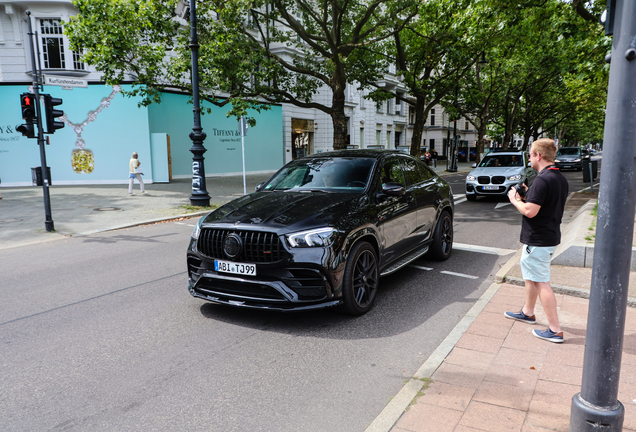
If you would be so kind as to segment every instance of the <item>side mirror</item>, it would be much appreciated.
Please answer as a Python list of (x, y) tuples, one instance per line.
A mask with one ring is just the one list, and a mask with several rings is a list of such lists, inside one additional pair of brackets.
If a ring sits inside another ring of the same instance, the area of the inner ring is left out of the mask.
[(472, 168), (476, 168), (477, 167), (477, 163), (473, 163), (472, 166)]
[(402, 185), (398, 183), (394, 182), (388, 182), (382, 186), (382, 193), (389, 196), (401, 196), (405, 194), (405, 187)]
[(260, 183), (255, 186), (255, 191), (257, 191), (266, 183), (264, 182)]

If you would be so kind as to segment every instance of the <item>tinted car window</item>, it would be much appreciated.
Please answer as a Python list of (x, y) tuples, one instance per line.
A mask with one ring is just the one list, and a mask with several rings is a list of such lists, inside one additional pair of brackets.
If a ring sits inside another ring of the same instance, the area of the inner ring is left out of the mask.
[(397, 158), (393, 158), (385, 162), (382, 168), (381, 175), (381, 181), (383, 185), (390, 182), (398, 183), (402, 185), (406, 185), (405, 181), (401, 166)]
[(580, 151), (580, 149), (576, 148), (562, 148), (558, 150), (557, 155), (557, 156), (564, 155), (579, 155)]
[(423, 181), (427, 181), (435, 176), (434, 172), (427, 166), (424, 163), (420, 162), (417, 164), (420, 171), (421, 176), (423, 180)]
[(523, 161), (521, 156), (517, 155), (488, 155), (480, 162), (479, 167), (506, 167), (523, 166)]
[(274, 177), (263, 189), (268, 191), (275, 190), (302, 189), (318, 189), (361, 190), (365, 189), (374, 163), (374, 159), (368, 158), (314, 158), (310, 159), (299, 159), (289, 164)]
[(408, 186), (420, 183), (423, 181), (421, 173), (417, 166), (417, 162), (414, 160), (404, 158), (400, 158), (405, 178), (407, 183), (405, 184)]

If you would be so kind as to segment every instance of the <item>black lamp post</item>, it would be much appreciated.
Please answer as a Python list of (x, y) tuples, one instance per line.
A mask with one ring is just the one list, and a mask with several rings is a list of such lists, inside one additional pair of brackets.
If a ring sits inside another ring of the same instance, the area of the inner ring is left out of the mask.
[(190, 150), (193, 154), (192, 173), (192, 192), (190, 201), (193, 206), (209, 206), (210, 198), (206, 188), (204, 161), (203, 154), (207, 151), (203, 145), (206, 135), (202, 130), (201, 124), (199, 94), (198, 53), (199, 48), (196, 28), (196, 0), (190, 0), (190, 15), (191, 37), (190, 45), (192, 69), (191, 74), (193, 98), (193, 102), (194, 124), (193, 129), (189, 136), (193, 142), (193, 146)]

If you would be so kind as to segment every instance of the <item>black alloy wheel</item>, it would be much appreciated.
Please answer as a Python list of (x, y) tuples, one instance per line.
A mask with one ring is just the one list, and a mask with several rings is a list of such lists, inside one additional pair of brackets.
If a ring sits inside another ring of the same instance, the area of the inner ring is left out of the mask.
[(453, 228), (451, 215), (445, 211), (440, 216), (434, 234), (433, 241), (430, 247), (429, 253), (432, 258), (442, 261), (447, 260), (450, 256), (452, 250), (453, 238)]
[(373, 306), (379, 284), (379, 274), (378, 263), (375, 249), (367, 242), (360, 242), (355, 245), (352, 250), (347, 261), (344, 278), (343, 295), (343, 308), (346, 313), (352, 315), (362, 315), (369, 311)]

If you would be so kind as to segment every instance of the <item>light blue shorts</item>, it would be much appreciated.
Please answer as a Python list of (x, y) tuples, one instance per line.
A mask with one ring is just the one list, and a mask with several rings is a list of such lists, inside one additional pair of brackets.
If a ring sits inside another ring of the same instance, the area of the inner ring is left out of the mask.
[(556, 246), (548, 247), (528, 246), (523, 244), (520, 263), (523, 279), (535, 282), (550, 282), (550, 261), (556, 249)]

